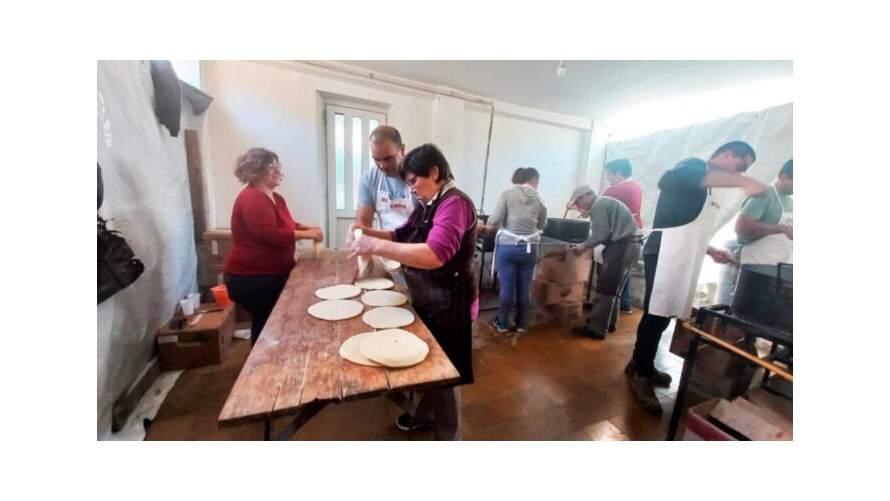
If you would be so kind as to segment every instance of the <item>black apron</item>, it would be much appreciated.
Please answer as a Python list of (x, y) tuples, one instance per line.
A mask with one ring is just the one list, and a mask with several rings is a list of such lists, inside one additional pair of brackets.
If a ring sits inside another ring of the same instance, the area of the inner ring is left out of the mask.
[(608, 296), (612, 296), (616, 295), (619, 288), (622, 284), (623, 272), (624, 271), (622, 266), (623, 258), (630, 240), (626, 239), (619, 241), (606, 243), (602, 253), (603, 263), (599, 274), (597, 278), (596, 287), (597, 294)]
[[(472, 337), (471, 303), (477, 298), (477, 288), (473, 263), (476, 248), (477, 226), (474, 222), (472, 227), (463, 235), (459, 249), (453, 258), (437, 269), (425, 270), (404, 266), (405, 275), (414, 308), (460, 374), (459, 384), (468, 384), (474, 382), (471, 357)], [(475, 215), (475, 208), (471, 199), (455, 187), (440, 195), (430, 206), (420, 204), (411, 215), (405, 225), (395, 231), (396, 241), (407, 243), (425, 243), (432, 227), (436, 210), (444, 200), (456, 196), (463, 198)]]

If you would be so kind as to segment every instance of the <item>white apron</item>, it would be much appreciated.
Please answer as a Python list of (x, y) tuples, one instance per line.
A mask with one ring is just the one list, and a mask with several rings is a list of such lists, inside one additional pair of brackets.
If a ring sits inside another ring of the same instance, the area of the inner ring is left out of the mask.
[(495, 245), (492, 256), (492, 261), (490, 273), (490, 277), (493, 279), (497, 269), (497, 252), (499, 245), (499, 236), (502, 234), (506, 235), (519, 241), (526, 241), (526, 252), (531, 254), (531, 247), (533, 243), (537, 246), (538, 242), (531, 242), (530, 240), (543, 234), (540, 230), (528, 235), (519, 235), (502, 228), (497, 231), (495, 238)]
[(402, 226), (414, 210), (413, 201), (411, 197), (399, 199), (391, 199), (387, 191), (381, 189), (384, 176), (382, 172), (378, 179), (377, 191), (375, 207), (377, 213), (380, 228), (384, 230), (394, 230)]
[[(740, 257), (740, 264), (766, 264), (775, 265), (779, 263), (792, 263), (793, 253), (793, 240), (789, 239), (785, 234), (779, 233), (765, 236), (751, 243), (742, 246)], [(787, 210), (781, 200), (781, 199), (774, 185), (772, 188), (775, 193), (783, 210), (779, 224), (793, 224), (792, 212)]]
[(715, 229), (715, 222), (720, 207), (711, 197), (709, 192), (702, 210), (695, 220), (685, 225), (671, 228), (654, 229), (652, 233), (661, 231), (661, 242), (649, 305), (648, 313), (660, 316), (689, 318), (702, 263)]

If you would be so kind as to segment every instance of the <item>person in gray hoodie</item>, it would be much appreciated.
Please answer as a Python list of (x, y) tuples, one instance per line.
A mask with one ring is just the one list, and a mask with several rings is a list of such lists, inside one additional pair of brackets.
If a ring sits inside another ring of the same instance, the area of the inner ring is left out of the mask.
[(495, 328), (502, 333), (507, 332), (509, 315), (514, 298), (516, 303), (515, 329), (519, 334), (526, 331), (526, 317), (530, 303), (530, 288), (538, 254), (538, 244), (547, 221), (547, 209), (538, 194), (539, 172), (533, 167), (520, 167), (513, 173), (512, 182), (516, 185), (502, 192), (488, 220), (488, 231), (494, 231), (497, 227), (496, 245), (494, 258), (500, 278), (499, 307), (498, 317), (493, 320)]

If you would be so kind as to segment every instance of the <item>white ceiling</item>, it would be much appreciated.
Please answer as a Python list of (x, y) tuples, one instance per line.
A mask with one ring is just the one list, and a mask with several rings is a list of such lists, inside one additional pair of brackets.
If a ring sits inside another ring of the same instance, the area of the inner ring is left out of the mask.
[(567, 73), (562, 78), (556, 75), (558, 61), (395, 61), (352, 60), (337, 62), (371, 71), (424, 83), (449, 87), (485, 98), (588, 119), (605, 119), (633, 105), (669, 98), (693, 96), (741, 85), (782, 78), (791, 79), (793, 61), (565, 61)]

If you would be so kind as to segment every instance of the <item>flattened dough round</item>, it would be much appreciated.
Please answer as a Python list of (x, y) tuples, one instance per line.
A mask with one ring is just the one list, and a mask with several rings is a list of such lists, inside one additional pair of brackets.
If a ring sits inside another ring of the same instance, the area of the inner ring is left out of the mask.
[(311, 305), (308, 309), (308, 313), (312, 316), (323, 320), (336, 321), (342, 320), (354, 317), (360, 314), (364, 309), (364, 305), (358, 301), (352, 300), (326, 300)]
[(388, 329), (376, 332), (364, 339), (360, 346), (360, 351), (363, 356), (385, 366), (395, 368), (412, 366), (424, 360), (429, 351), (429, 346), (414, 334), (401, 329)]
[(361, 354), (360, 349), (361, 344), (370, 336), (376, 334), (376, 332), (369, 332), (355, 335), (346, 340), (341, 346), (339, 350), (340, 357), (360, 365), (373, 366), (381, 366), (379, 364)]
[(364, 289), (388, 289), (394, 286), (393, 281), (387, 278), (367, 278), (365, 279), (360, 279), (355, 282), (355, 285)]
[(320, 298), (328, 300), (345, 299), (356, 297), (361, 293), (362, 289), (352, 284), (338, 284), (332, 286), (321, 288), (315, 291), (315, 295)]
[(379, 329), (388, 329), (406, 326), (412, 324), (415, 318), (413, 313), (408, 309), (397, 307), (385, 306), (371, 309), (363, 315), (362, 320), (370, 326)]
[(401, 267), (401, 263), (397, 261), (385, 258), (381, 258), (381, 262), (384, 268), (385, 269), (390, 272), (395, 272), (399, 271)]
[(396, 291), (384, 290), (370, 290), (361, 297), (362, 302), (370, 306), (378, 307), (389, 306), (399, 306), (407, 303), (408, 299), (406, 295)]

